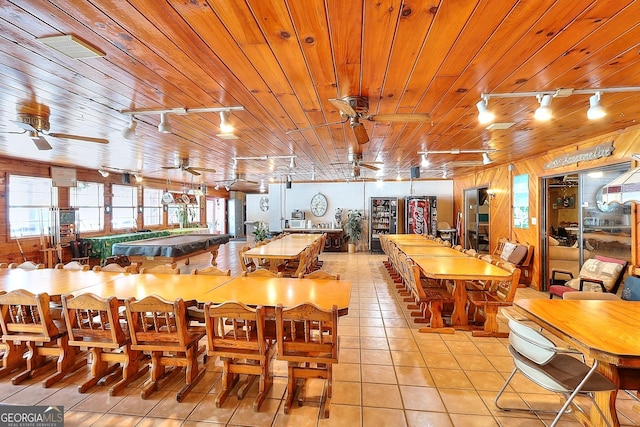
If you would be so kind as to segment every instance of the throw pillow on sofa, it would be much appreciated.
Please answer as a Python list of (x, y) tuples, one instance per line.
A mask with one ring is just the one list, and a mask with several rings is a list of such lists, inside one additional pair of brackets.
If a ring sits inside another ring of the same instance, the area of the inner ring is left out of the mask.
[(640, 301), (640, 277), (629, 276), (625, 279), (624, 286), (622, 292), (621, 298), (625, 300), (634, 301)]

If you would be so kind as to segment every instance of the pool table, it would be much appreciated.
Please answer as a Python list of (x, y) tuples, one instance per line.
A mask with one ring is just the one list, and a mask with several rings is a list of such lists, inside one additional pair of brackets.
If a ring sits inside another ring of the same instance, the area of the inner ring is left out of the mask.
[(220, 245), (229, 242), (229, 234), (183, 234), (149, 239), (137, 241), (117, 243), (112, 246), (112, 255), (118, 255), (127, 256), (132, 263), (134, 262), (147, 268), (162, 264), (171, 264), (185, 259), (185, 264), (189, 265), (189, 258), (208, 252), (212, 254), (211, 264), (215, 267), (217, 254)]

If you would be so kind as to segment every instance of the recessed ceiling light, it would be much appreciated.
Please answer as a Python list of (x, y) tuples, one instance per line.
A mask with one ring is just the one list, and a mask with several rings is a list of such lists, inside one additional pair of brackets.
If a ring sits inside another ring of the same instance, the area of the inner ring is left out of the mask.
[(83, 59), (99, 57), (104, 57), (105, 53), (94, 47), (82, 40), (72, 35), (63, 35), (61, 36), (56, 36), (36, 38), (36, 40), (61, 53), (73, 59)]

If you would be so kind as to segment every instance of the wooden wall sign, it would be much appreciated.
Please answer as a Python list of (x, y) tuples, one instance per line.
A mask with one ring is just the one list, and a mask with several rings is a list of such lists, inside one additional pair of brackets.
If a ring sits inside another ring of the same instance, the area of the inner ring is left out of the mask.
[(562, 167), (584, 161), (594, 160), (599, 158), (611, 156), (614, 149), (613, 144), (613, 140), (593, 147), (564, 154), (552, 160), (544, 165), (544, 169), (550, 169)]

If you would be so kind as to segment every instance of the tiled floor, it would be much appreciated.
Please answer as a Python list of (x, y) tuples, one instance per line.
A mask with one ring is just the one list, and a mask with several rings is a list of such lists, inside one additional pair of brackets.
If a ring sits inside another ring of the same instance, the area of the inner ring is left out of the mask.
[[(65, 405), (65, 426), (297, 426), (393, 426), (438, 427), (461, 426), (541, 426), (545, 423), (537, 416), (526, 413), (505, 413), (496, 409), (492, 399), (513, 367), (504, 339), (475, 338), (461, 331), (453, 335), (421, 334), (408, 316), (406, 308), (382, 266), (384, 256), (361, 253), (323, 253), (324, 268), (353, 283), (349, 315), (340, 319), (340, 363), (334, 367), (334, 393), (330, 418), (320, 419), (317, 401), (323, 384), (317, 380), (310, 381), (304, 406), (293, 408), (289, 415), (284, 415), (282, 402), (286, 386), (286, 367), (279, 362), (274, 363), (274, 385), (260, 412), (254, 413), (251, 406), (255, 390), (255, 384), (248, 397), (240, 401), (232, 395), (221, 408), (215, 408), (214, 399), (219, 387), (220, 367), (209, 360), (206, 376), (182, 404), (175, 401), (175, 393), (181, 387), (183, 375), (145, 401), (140, 398), (136, 383), (119, 396), (110, 397), (105, 387), (96, 387), (86, 394), (79, 394), (76, 389), (87, 369), (73, 375), (51, 389), (43, 389), (38, 379), (14, 387), (7, 378), (0, 381), (0, 403), (31, 405)], [(560, 408), (560, 399), (537, 388), (522, 377), (516, 377), (506, 396), (509, 404), (551, 408)], [(622, 426), (640, 426), (639, 405), (622, 393), (617, 400)], [(231, 268), (233, 275), (239, 274), (236, 246), (238, 241), (221, 247), (218, 259), (220, 268)], [(526, 288), (518, 290), (517, 298), (548, 298), (543, 294)], [(182, 265), (183, 273), (193, 268), (204, 267), (207, 259), (194, 259), (189, 267)], [(570, 426), (580, 425), (567, 414), (559, 425)], [(548, 424), (553, 416), (544, 416)]]

